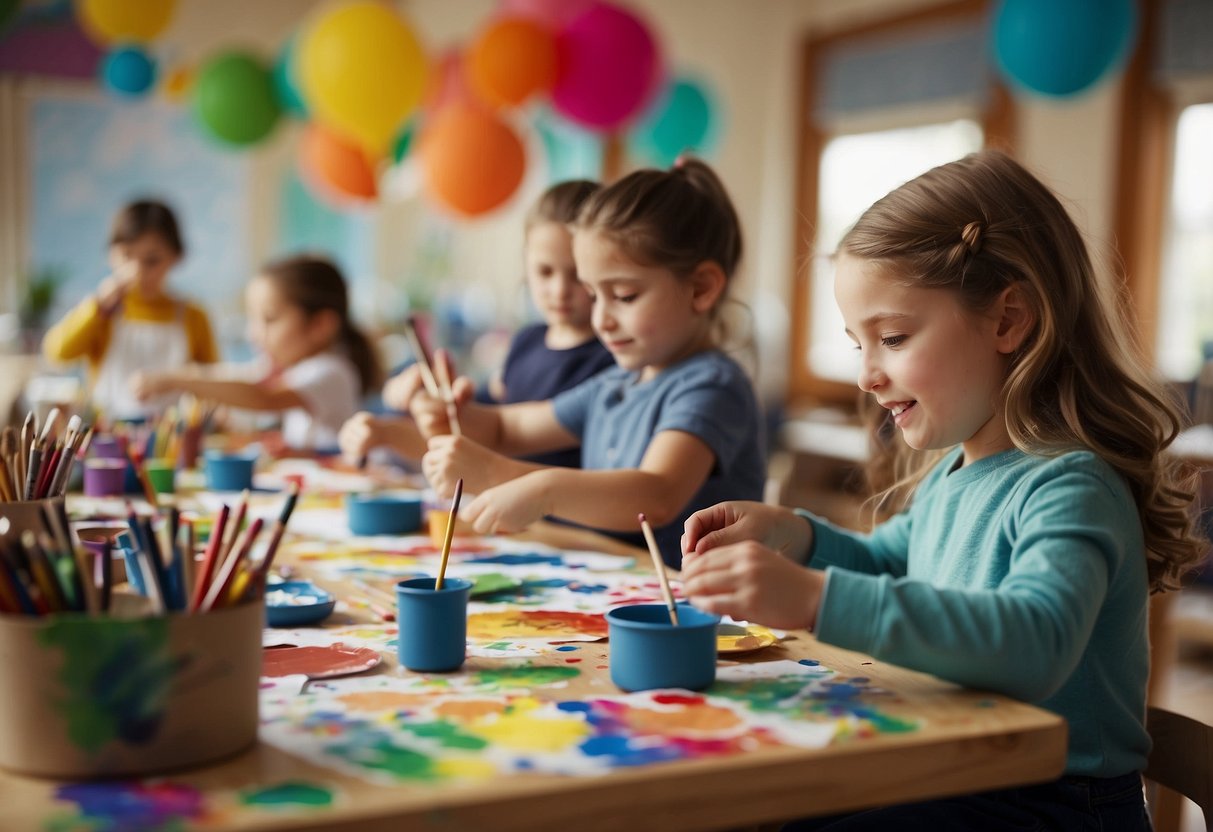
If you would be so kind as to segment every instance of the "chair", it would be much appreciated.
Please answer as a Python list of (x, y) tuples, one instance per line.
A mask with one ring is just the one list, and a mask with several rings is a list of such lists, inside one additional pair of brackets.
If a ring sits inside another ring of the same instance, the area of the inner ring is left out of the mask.
[(1203, 813), (1206, 828), (1213, 829), (1213, 727), (1188, 717), (1156, 707), (1148, 707), (1147, 728), (1154, 744), (1143, 775), (1147, 781), (1149, 803), (1155, 832), (1179, 832), (1181, 802), (1177, 795), (1183, 795), (1197, 804)]

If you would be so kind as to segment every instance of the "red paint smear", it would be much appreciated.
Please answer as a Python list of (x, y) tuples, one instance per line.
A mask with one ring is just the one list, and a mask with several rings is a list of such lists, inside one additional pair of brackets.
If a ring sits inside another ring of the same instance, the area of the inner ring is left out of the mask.
[(352, 648), (339, 644), (323, 647), (281, 647), (264, 649), (262, 655), (262, 677), (276, 677), (303, 674), (311, 678), (321, 678), (352, 674), (371, 669), (380, 663), (381, 657), (377, 651), (367, 648)]
[(660, 694), (653, 697), (654, 701), (661, 704), (682, 705), (698, 705), (703, 703), (705, 699), (701, 696), (673, 694)]
[(565, 660), (566, 662), (571, 664), (575, 663), (579, 663), (583, 660), (580, 658), (570, 658)]

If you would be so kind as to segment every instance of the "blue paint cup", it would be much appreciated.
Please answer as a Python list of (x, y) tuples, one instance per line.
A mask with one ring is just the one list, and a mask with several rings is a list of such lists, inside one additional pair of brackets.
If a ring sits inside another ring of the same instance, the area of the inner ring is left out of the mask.
[(356, 535), (392, 535), (412, 533), (421, 529), (422, 501), (419, 495), (413, 496), (398, 494), (350, 494), (346, 501), (348, 519), (350, 531)]
[(677, 604), (678, 626), (671, 624), (669, 610), (665, 605), (644, 604), (615, 608), (606, 613), (609, 630), (609, 666), (612, 682), (626, 692), (668, 688), (701, 690), (711, 685), (715, 678), (717, 649), (716, 629), (720, 618), (687, 605)]
[(434, 590), (435, 578), (425, 577), (397, 582), (398, 659), (403, 666), (411, 670), (425, 672), (438, 672), (458, 670), (464, 662), (466, 650), (467, 611), (472, 581), (460, 578), (444, 578), (442, 589)]
[(217, 451), (207, 451), (205, 455), (205, 472), (207, 488), (214, 491), (239, 491), (252, 488), (253, 478), (256, 456), (242, 453), (228, 453)]

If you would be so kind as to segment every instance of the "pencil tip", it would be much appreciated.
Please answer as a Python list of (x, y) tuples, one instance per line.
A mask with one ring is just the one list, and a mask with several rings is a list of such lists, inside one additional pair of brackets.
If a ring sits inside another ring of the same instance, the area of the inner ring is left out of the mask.
[(638, 521), (642, 524), (646, 523), (647, 518), (644, 512), (640, 512), (638, 515)]

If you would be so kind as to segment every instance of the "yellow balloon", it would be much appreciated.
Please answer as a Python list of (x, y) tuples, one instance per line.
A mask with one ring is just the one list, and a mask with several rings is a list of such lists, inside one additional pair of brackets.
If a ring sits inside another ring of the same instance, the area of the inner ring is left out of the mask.
[(79, 17), (86, 30), (94, 40), (104, 43), (131, 41), (145, 43), (152, 40), (164, 30), (171, 20), (177, 0), (77, 0)]
[(303, 31), (298, 46), (296, 65), (307, 105), (314, 118), (358, 142), (377, 159), (384, 154), (410, 114), (416, 109), (423, 93), (427, 63), (418, 40), (407, 22), (384, 3), (360, 0), (328, 7)]

